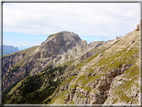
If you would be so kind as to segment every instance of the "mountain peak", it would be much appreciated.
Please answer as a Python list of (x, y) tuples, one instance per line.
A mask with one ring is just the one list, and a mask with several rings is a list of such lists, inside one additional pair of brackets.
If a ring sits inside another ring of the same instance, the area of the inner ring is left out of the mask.
[(61, 40), (61, 38), (65, 40), (74, 41), (81, 41), (80, 37), (76, 34), (72, 32), (66, 31), (61, 31), (59, 32), (48, 36), (48, 37), (46, 41), (57, 38), (60, 38)]
[(82, 42), (79, 36), (76, 34), (72, 32), (66, 31), (62, 31), (57, 33), (56, 33), (48, 36), (48, 37), (45, 42), (42, 42), (41, 45), (36, 53), (39, 53), (38, 58), (45, 58), (53, 56), (57, 56), (58, 54), (62, 54), (66, 52), (70, 49), (71, 49), (77, 45), (82, 43)]

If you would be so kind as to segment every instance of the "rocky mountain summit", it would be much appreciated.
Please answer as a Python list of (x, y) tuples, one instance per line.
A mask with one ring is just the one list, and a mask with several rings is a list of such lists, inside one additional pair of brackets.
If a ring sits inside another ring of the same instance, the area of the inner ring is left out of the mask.
[[(72, 32), (63, 31), (58, 33), (50, 35), (45, 42), (41, 43), (41, 45), (39, 46), (32, 47), (28, 49), (23, 50), (13, 54), (8, 55), (3, 57), (3, 89), (7, 88), (8, 87), (20, 79), (24, 77), (24, 75), (28, 75), (29, 72), (31, 74), (29, 75), (34, 75), (38, 73), (46, 67), (46, 66), (51, 65), (55, 67), (68, 61), (79, 58), (82, 55), (87, 51), (85, 50), (90, 50), (94, 48), (93, 46), (88, 45), (86, 41), (85, 40), (81, 40), (79, 36), (76, 34)], [(100, 47), (103, 43), (98, 42), (94, 42), (94, 44), (95, 48)], [(96, 50), (95, 53), (97, 52)]]
[[(75, 58), (74, 59), (80, 55), (81, 54), (80, 51), (81, 47), (85, 46), (87, 45), (86, 41), (82, 41), (78, 35), (72, 32), (63, 31), (58, 33), (57, 33), (49, 36), (45, 42), (42, 42), (41, 46), (34, 51), (36, 52), (32, 53), (35, 55), (32, 56), (34, 56), (33, 60), (39, 59), (39, 62), (42, 63), (38, 70), (34, 70), (30, 73), (35, 74), (36, 74), (36, 73), (41, 71), (47, 64), (48, 65), (56, 66), (70, 60), (71, 58)], [(42, 62), (46, 62), (46, 65), (44, 63)], [(39, 66), (39, 65), (40, 64), (36, 65)]]
[(127, 105), (134, 104), (138, 105), (140, 101), (140, 89), (139, 60), (139, 28), (129, 33), (124, 36), (118, 37), (112, 40), (104, 41), (96, 41), (89, 44), (84, 40), (81, 40), (79, 36), (72, 32), (65, 31), (59, 32), (55, 34), (49, 35), (45, 42), (42, 42), (40, 46), (31, 47), (31, 48), (17, 52), (13, 54), (7, 55), (3, 57), (3, 102), (6, 104), (14, 103), (15, 104), (25, 104), (29, 103), (34, 104), (83, 104), (121, 104)]

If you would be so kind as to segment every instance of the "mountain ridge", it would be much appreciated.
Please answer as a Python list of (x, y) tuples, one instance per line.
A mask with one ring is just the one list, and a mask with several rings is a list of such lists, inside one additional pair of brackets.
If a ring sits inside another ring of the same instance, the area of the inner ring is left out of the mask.
[[(3, 57), (3, 89), (6, 89), (3, 91), (4, 99), (5, 97), (4, 103), (37, 103), (62, 104), (130, 104), (139, 104), (139, 98), (140, 94), (139, 87), (139, 57), (139, 30), (135, 30), (129, 33), (122, 37), (116, 37), (115, 39), (106, 41), (96, 41), (89, 44), (84, 40), (81, 40), (78, 35), (72, 32), (59, 32), (55, 34), (50, 35), (40, 46), (32, 47), (28, 49), (20, 51), (14, 54), (8, 55)], [(34, 96), (41, 98), (40, 102), (34, 98)], [(28, 98), (32, 100), (23, 100)], [(134, 95), (133, 100), (132, 102), (132, 96)], [(127, 84), (129, 88), (125, 87)], [(21, 99), (17, 100), (19, 96)], [(120, 86), (123, 90), (119, 89)], [(129, 89), (133, 90), (132, 93)], [(46, 97), (42, 97), (43, 94)], [(120, 83), (117, 85), (115, 84)], [(49, 92), (48, 94), (47, 89)], [(136, 82), (133, 81), (136, 80)]]

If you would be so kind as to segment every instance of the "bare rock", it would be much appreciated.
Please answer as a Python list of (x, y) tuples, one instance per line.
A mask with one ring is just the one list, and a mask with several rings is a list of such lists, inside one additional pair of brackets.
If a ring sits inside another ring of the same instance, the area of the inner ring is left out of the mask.
[(42, 42), (41, 45), (42, 45), (46, 42)]
[(64, 85), (61, 85), (59, 91), (60, 89), (60, 93), (68, 88), (69, 83), (68, 83)]
[(136, 26), (138, 27), (134, 30), (139, 31), (139, 25)]
[(94, 88), (95, 88), (98, 83), (97, 79), (96, 81), (92, 81), (86, 84), (85, 86), (88, 86), (93, 89)]
[(69, 76), (69, 78), (74, 75), (76, 75), (80, 72), (78, 71), (73, 71)]
[(87, 59), (88, 58), (92, 56), (93, 55), (89, 52), (87, 52), (87, 53), (83, 55), (80, 59), (81, 60)]

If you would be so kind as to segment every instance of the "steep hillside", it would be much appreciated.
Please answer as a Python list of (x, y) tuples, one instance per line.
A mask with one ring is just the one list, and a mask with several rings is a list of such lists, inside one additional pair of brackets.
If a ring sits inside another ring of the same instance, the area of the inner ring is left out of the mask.
[(139, 89), (140, 85), (139, 64), (139, 40), (140, 42), (139, 33), (139, 29), (137, 29), (121, 37), (117, 37), (116, 39), (107, 41), (96, 41), (89, 44), (85, 41), (80, 39), (78, 35), (72, 32), (63, 31), (49, 36), (46, 41), (39, 46), (32, 47), (28, 49), (11, 54), (3, 57), (3, 102), (6, 104), (30, 104), (28, 103), (35, 104), (139, 104), (140, 91)]
[[(45, 42), (41, 43), (41, 45), (39, 46), (32, 47), (15, 53), (4, 56), (3, 57), (3, 89), (5, 89), (12, 85), (13, 84), (27, 75), (27, 74), (34, 75), (41, 72), (46, 66), (50, 65), (54, 67), (64, 63), (68, 61), (75, 60), (81, 56), (82, 58), (81, 59), (87, 58), (99, 52), (102, 48), (99, 48), (103, 46), (103, 48), (107, 46), (105, 46), (105, 42), (96, 42), (92, 43), (93, 45), (92, 47), (91, 43), (89, 46), (85, 40), (81, 40), (77, 34), (70, 32), (64, 31), (54, 34), (50, 35)], [(82, 55), (87, 52), (90, 54), (86, 57), (83, 56)], [(93, 51), (89, 52), (90, 50), (93, 49)], [(95, 47), (95, 51), (94, 49)]]
[(81, 63), (77, 64), (66, 79), (61, 85), (58, 90), (54, 93), (56, 97), (55, 98), (51, 100), (50, 104), (122, 104), (139, 104), (140, 100), (140, 88), (139, 61), (139, 31), (134, 31), (129, 33), (123, 37), (119, 40), (117, 40), (109, 47), (105, 49), (91, 57), (82, 61)]
[(61, 77), (66, 67), (67, 66), (57, 67), (47, 66), (46, 68), (36, 75), (30, 76), (30, 75), (26, 77), (15, 85), (7, 94), (3, 96), (3, 102), (7, 104), (36, 104), (49, 103), (52, 97), (50, 98), (48, 98), (49, 96), (53, 94), (58, 85), (62, 82), (64, 78)]
[(3, 85), (3, 89), (5, 89), (13, 84), (27, 75), (28, 75), (28, 74), (31, 70), (33, 67), (31, 60), (32, 56), (32, 54), (38, 46), (34, 46), (36, 47), (32, 47), (21, 51), (18, 51), (18, 52), (3, 56), (2, 61), (3, 61), (2, 65), (3, 63), (2, 67), (3, 73), (2, 71)]

